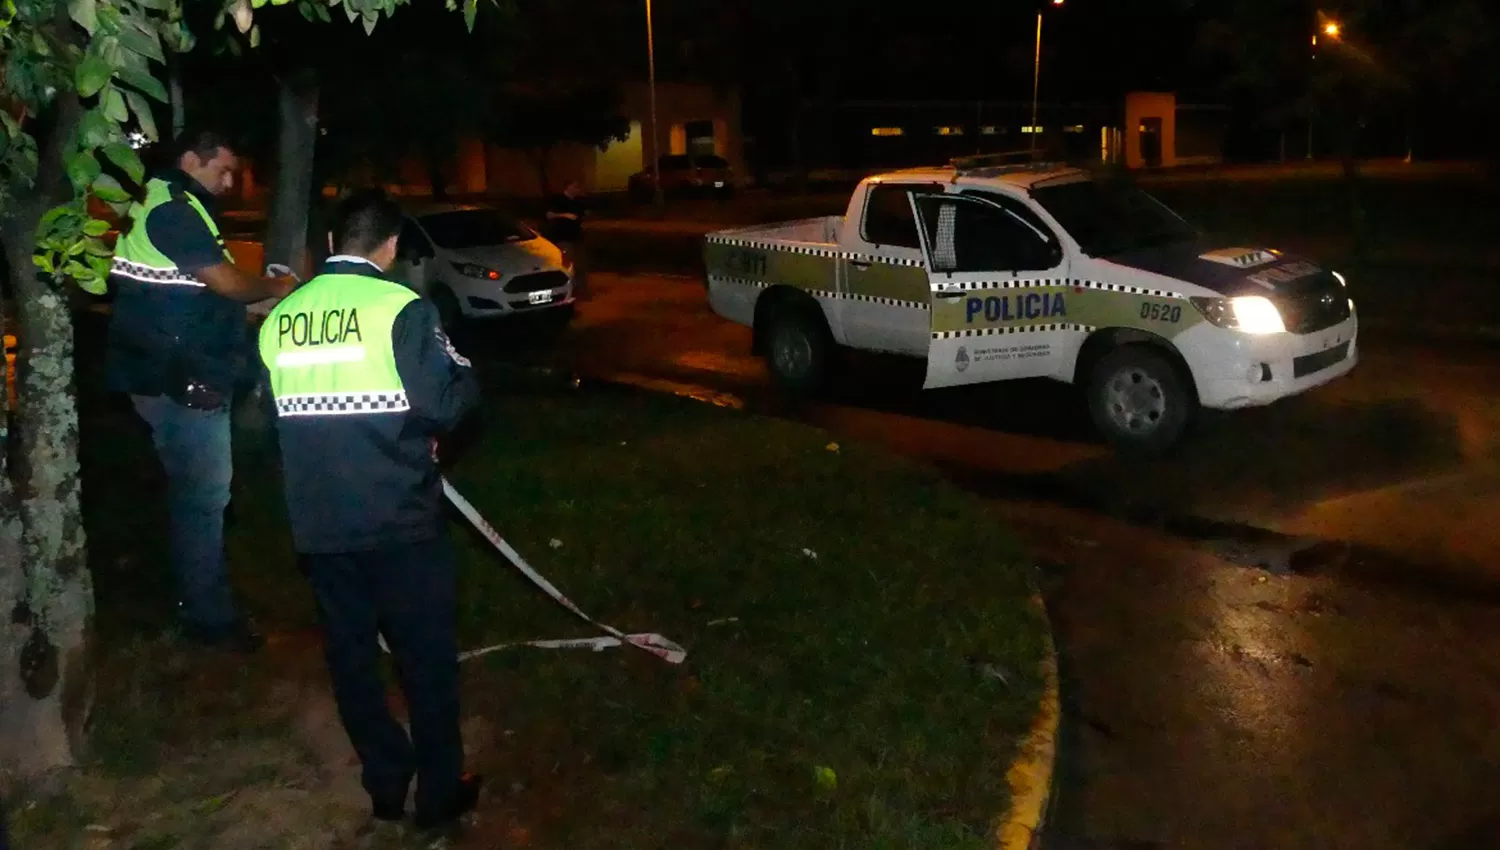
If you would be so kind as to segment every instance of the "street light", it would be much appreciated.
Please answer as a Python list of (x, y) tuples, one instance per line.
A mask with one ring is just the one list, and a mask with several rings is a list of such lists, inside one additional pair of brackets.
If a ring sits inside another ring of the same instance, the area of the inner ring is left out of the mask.
[[(1043, 12), (1038, 9), (1037, 16), (1036, 38), (1032, 111), (1030, 127), (1030, 136), (1029, 155), (1033, 162), (1035, 158), (1036, 138), (1038, 134), (1038, 103), (1042, 24), (1043, 20)], [(1051, 5), (1059, 7), (1063, 4), (1064, 0), (1051, 0)]]
[[(1316, 60), (1319, 31), (1333, 41), (1339, 40), (1342, 30), (1341, 25), (1336, 21), (1327, 18), (1319, 11), (1318, 16), (1321, 25), (1317, 27), (1311, 38), (1313, 49), (1312, 59)], [(1314, 119), (1311, 101), (1309, 101), (1308, 132), (1306, 157), (1309, 161), (1314, 158), (1313, 147), (1313, 127)]]
[(655, 72), (654, 51), (654, 38), (651, 0), (645, 0), (648, 48), (649, 80), (649, 111), (651, 147), (652, 154), (651, 171), (653, 182), (653, 199), (656, 210), (660, 212), (664, 205), (664, 194), (660, 179), (660, 159)]

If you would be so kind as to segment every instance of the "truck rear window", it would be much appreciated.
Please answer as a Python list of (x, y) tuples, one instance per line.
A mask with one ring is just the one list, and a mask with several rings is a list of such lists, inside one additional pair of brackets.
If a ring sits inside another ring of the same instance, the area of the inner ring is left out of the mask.
[(867, 200), (862, 223), (862, 234), (865, 240), (872, 245), (891, 246), (915, 249), (920, 248), (919, 237), (909, 198), (909, 193), (928, 194), (942, 191), (938, 186), (926, 184), (878, 184), (871, 189)]

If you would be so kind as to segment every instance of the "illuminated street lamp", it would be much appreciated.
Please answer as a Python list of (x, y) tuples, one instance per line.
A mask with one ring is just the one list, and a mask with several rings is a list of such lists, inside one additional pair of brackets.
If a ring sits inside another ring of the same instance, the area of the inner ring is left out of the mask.
[[(1036, 138), (1038, 134), (1038, 104), (1041, 39), (1043, 16), (1042, 10), (1038, 10), (1037, 19), (1032, 112), (1030, 128), (1030, 142), (1029, 149), (1031, 158), (1035, 159)], [(1059, 7), (1063, 4), (1064, 0), (1051, 0), (1051, 5)]]
[[(1319, 32), (1335, 42), (1341, 38), (1342, 26), (1336, 21), (1326, 18), (1319, 12), (1320, 25), (1310, 38), (1313, 48), (1313, 59), (1317, 58), (1316, 50), (1318, 42)], [(1313, 159), (1313, 117), (1311, 111), (1311, 104), (1309, 104), (1308, 131), (1308, 136), (1306, 157), (1309, 161)]]

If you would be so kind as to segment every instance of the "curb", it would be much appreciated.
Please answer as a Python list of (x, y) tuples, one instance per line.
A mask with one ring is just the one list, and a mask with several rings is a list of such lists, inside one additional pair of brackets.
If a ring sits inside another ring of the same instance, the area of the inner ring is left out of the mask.
[(1054, 785), (1057, 737), (1060, 720), (1060, 696), (1057, 652), (1044, 600), (1038, 595), (1033, 600), (1047, 622), (1045, 656), (1041, 663), (1044, 680), (1044, 689), (1030, 730), (1020, 746), (1018, 755), (1006, 773), (1011, 792), (1011, 806), (995, 827), (996, 845), (999, 850), (1036, 850), (1041, 846)]

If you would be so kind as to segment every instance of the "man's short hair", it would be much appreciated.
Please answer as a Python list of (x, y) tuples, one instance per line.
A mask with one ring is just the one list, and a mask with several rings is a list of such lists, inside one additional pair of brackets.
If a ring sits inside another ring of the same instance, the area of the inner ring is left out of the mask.
[(357, 190), (342, 200), (334, 211), (332, 227), (333, 247), (336, 253), (367, 257), (393, 236), (399, 235), (403, 224), (403, 215), (399, 205), (380, 189)]
[(215, 129), (207, 127), (195, 127), (189, 126), (173, 141), (172, 152), (174, 164), (180, 162), (187, 153), (194, 153), (200, 160), (207, 161), (216, 158), (220, 149), (234, 150), (234, 144), (227, 135)]

